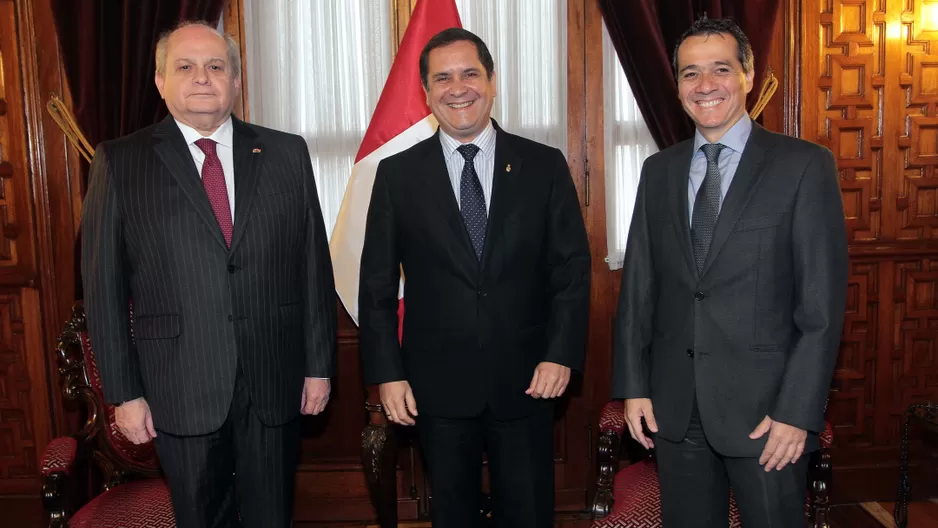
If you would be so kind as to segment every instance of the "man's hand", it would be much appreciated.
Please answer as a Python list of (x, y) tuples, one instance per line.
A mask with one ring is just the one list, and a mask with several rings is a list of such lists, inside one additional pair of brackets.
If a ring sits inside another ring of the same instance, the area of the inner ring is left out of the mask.
[(145, 398), (141, 397), (136, 399), (128, 401), (116, 407), (115, 412), (115, 423), (123, 435), (129, 440), (135, 444), (143, 444), (148, 442), (157, 436), (153, 423), (151, 413)]
[(652, 403), (649, 398), (634, 398), (625, 400), (625, 421), (628, 427), (631, 437), (638, 442), (646, 449), (650, 449), (654, 448), (654, 443), (652, 439), (644, 435), (641, 420), (644, 417), (649, 430), (654, 433), (658, 433), (658, 429), (654, 415)]
[(772, 420), (768, 415), (763, 420), (749, 436), (753, 440), (760, 438), (767, 432), (770, 434), (765, 447), (759, 459), (759, 463), (763, 465), (767, 473), (773, 469), (782, 470), (789, 462), (796, 463), (804, 451), (807, 433), (804, 429)]
[(331, 389), (330, 380), (310, 377), (305, 377), (304, 386), (301, 401), (301, 413), (305, 415), (317, 415), (324, 411), (328, 402)]
[(412, 418), (418, 415), (415, 399), (411, 388), (408, 382), (403, 380), (384, 383), (379, 385), (379, 391), (380, 399), (389, 420), (400, 425), (414, 425), (416, 421)]
[(529, 387), (524, 393), (536, 399), (541, 398), (555, 398), (561, 396), (569, 383), (571, 368), (556, 363), (548, 362), (542, 362), (537, 365)]

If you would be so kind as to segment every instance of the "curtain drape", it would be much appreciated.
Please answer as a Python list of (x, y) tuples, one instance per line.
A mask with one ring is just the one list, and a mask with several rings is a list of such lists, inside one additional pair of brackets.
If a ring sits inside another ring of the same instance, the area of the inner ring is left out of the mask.
[(598, 0), (604, 21), (638, 105), (659, 148), (665, 148), (691, 136), (693, 132), (693, 125), (681, 107), (671, 64), (672, 53), (676, 42), (693, 21), (706, 13), (710, 18), (734, 17), (750, 40), (754, 51), (756, 76), (747, 107), (756, 101), (763, 78), (777, 16), (778, 0), (636, 0), (625, 2), (618, 0)]

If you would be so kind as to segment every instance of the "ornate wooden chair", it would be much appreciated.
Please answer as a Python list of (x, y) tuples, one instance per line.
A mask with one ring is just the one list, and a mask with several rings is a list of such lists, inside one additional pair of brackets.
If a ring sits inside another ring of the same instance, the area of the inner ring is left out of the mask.
[[(596, 494), (592, 504), (593, 528), (655, 528), (661, 526), (660, 498), (656, 464), (651, 456), (618, 470), (619, 452), (626, 426), (624, 419), (624, 405), (622, 401), (613, 401), (605, 405), (600, 415), (600, 435), (598, 445), (598, 457), (599, 467)], [(831, 476), (830, 447), (833, 439), (830, 424), (826, 423), (826, 428), (820, 439), (822, 448), (813, 454), (810, 462), (808, 494), (806, 502), (806, 514), (812, 528), (829, 528), (828, 514), (829, 506), (828, 492)], [(731, 495), (729, 528), (741, 527), (739, 516)]]
[[(81, 430), (74, 436), (55, 438), (43, 452), (41, 471), (44, 479), (42, 494), (44, 507), (50, 513), (50, 528), (170, 528), (176, 525), (167, 485), (161, 476), (158, 460), (153, 442), (137, 446), (123, 436), (114, 423), (114, 406), (104, 404), (101, 382), (92, 347), (88, 337), (83, 306), (80, 301), (74, 305), (72, 318), (66, 325), (56, 348), (58, 371), (62, 378), (64, 399), (82, 402), (88, 416)], [(84, 490), (98, 488), (100, 493), (87, 494)]]

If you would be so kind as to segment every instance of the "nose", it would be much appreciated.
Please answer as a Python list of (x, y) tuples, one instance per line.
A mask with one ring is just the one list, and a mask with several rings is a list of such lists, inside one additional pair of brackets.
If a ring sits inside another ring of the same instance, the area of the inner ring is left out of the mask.
[(701, 93), (710, 93), (714, 91), (718, 88), (718, 84), (714, 82), (714, 81), (710, 73), (701, 73), (697, 88), (697, 91)]
[(209, 80), (209, 77), (205, 68), (195, 68), (195, 74), (193, 78), (193, 81), (198, 84), (208, 84)]

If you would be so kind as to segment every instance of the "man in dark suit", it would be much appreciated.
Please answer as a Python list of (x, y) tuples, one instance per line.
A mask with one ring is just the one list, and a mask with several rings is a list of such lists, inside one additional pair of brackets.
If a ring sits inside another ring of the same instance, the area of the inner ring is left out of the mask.
[[(106, 401), (116, 406), (116, 424), (136, 444), (154, 439), (170, 488), (178, 527), (235, 526), (239, 512), (244, 526), (270, 527), (291, 525), (294, 477), (299, 453), (299, 413), (317, 414), (325, 408), (335, 361), (336, 310), (332, 268), (308, 150), (303, 138), (245, 123), (230, 115), (240, 87), (240, 56), (237, 44), (208, 25), (190, 22), (161, 38), (156, 51), (156, 84), (172, 115), (160, 123), (98, 147), (92, 164), (89, 190), (84, 204), (82, 265), (89, 332), (98, 358)], [(134, 317), (131, 323), (128, 308), (132, 299)]]
[[(768, 132), (750, 120), (744, 104), (753, 82), (753, 54), (747, 38), (733, 21), (701, 18), (684, 34), (675, 50), (674, 68), (682, 104), (696, 125), (696, 136), (650, 157), (643, 166), (626, 252), (616, 326), (613, 396), (626, 399), (626, 419), (631, 436), (647, 448), (656, 447), (664, 527), (726, 527), (731, 486), (744, 526), (804, 526), (807, 453), (818, 448), (818, 433), (823, 430), (825, 404), (836, 358), (846, 301), (847, 245), (837, 170), (831, 152), (811, 143)], [(643, 419), (652, 435), (643, 431)]]
[[(417, 426), (432, 485), (432, 519), (441, 528), (480, 526), (482, 451), (487, 452), (496, 525), (500, 527), (553, 527), (553, 400), (564, 393), (572, 370), (582, 368), (588, 314), (590, 254), (577, 194), (563, 156), (560, 151), (505, 132), (490, 117), (495, 91), (494, 63), (484, 41), (466, 30), (450, 28), (432, 37), (420, 56), (420, 72), (428, 104), (440, 126), (436, 135), (380, 163), (372, 193), (361, 265), (360, 298), (361, 349), (366, 384), (380, 384), (381, 401), (393, 423)], [(398, 342), (396, 307), (401, 268), (406, 279), (406, 308), (401, 346)]]

